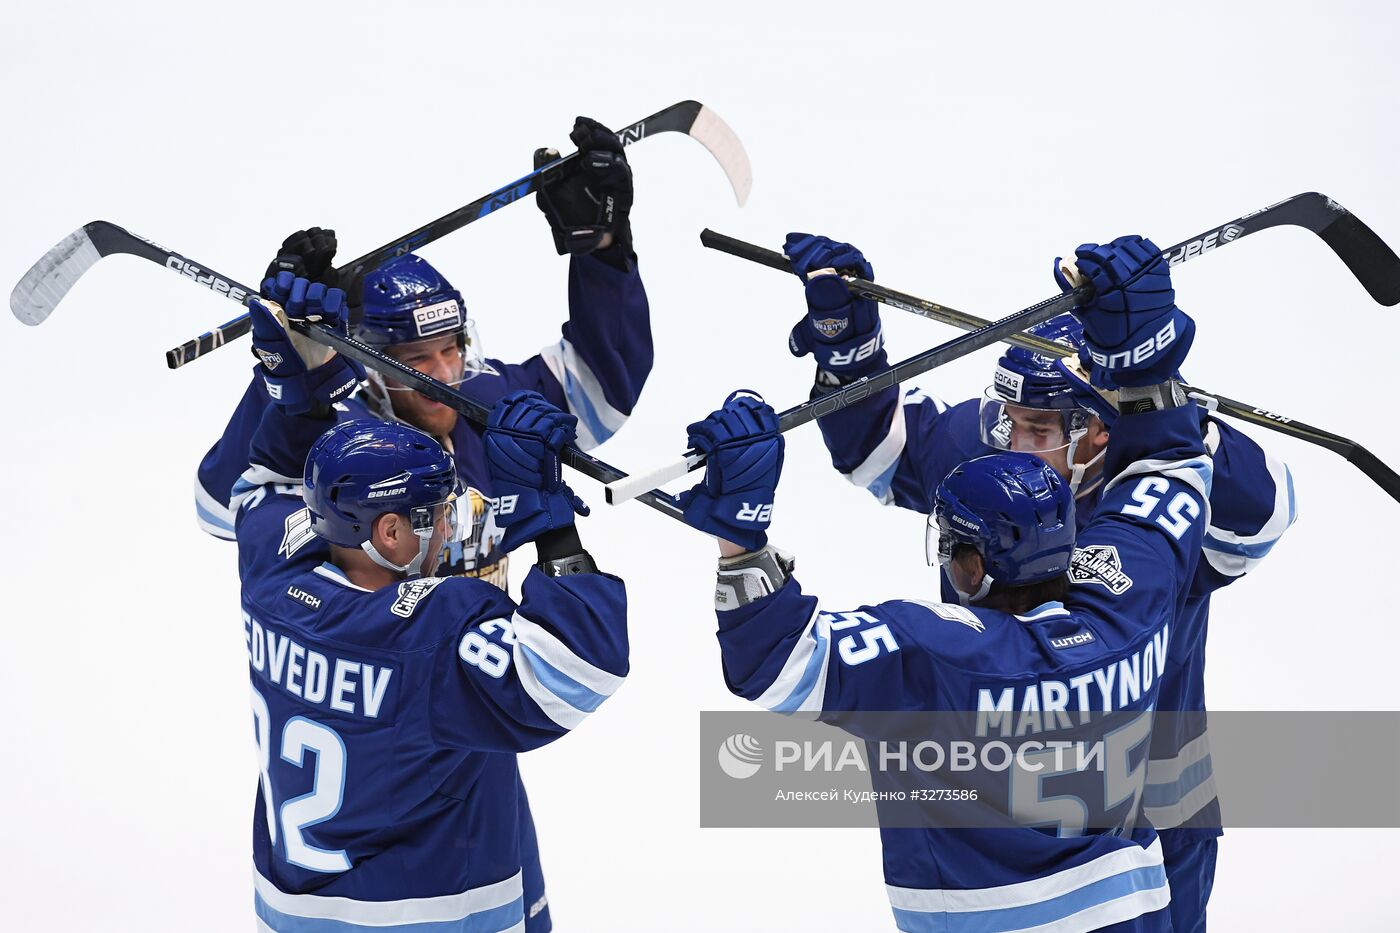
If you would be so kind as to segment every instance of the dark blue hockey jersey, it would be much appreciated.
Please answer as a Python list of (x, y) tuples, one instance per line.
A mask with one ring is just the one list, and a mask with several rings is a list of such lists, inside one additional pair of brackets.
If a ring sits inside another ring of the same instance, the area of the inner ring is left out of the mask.
[[(1159, 710), (1204, 711), (1204, 651), (1211, 593), (1245, 574), (1263, 559), (1296, 517), (1292, 477), (1286, 465), (1264, 452), (1251, 438), (1201, 411), (1201, 429), (1215, 465), (1211, 515), (1183, 617), (1179, 621), (1160, 695)], [(834, 413), (818, 421), (835, 467), (854, 483), (867, 489), (883, 503), (926, 513), (932, 510), (935, 490), (947, 473), (962, 461), (994, 451), (981, 442), (977, 399), (950, 407), (917, 388), (903, 393), (891, 386), (854, 407)], [(1148, 787), (1145, 798), (1147, 815), (1159, 829), (1194, 824), (1197, 828), (1179, 830), (1181, 838), (1219, 835), (1219, 814), (1203, 717), (1178, 716), (1164, 719), (1154, 736)], [(1120, 569), (1081, 544), (1071, 577), (1080, 591), (1121, 586)], [(1098, 512), (1103, 478), (1081, 487), (1076, 515), (1081, 530)], [(942, 598), (955, 602), (958, 596), (944, 576)]]
[(243, 616), (252, 685), (253, 724), (261, 771), (254, 823), (255, 906), (264, 930), (414, 930), (500, 931), (525, 929), (521, 795), (516, 753), (551, 742), (577, 725), (619, 687), (627, 671), (626, 599), (622, 580), (598, 573), (553, 579), (531, 569), (518, 605), (499, 588), (480, 579), (459, 577), (410, 580), (372, 592), (357, 586), (326, 560), (327, 548), (310, 530), (308, 513), (292, 480), (320, 427), (269, 407), (259, 430), (236, 515)]
[[(899, 930), (915, 931), (1089, 930), (1120, 922), (1135, 930), (1169, 930), (1167, 885), (1157, 833), (1135, 814), (1145, 795), (1149, 729), (1210, 520), (1211, 458), (1205, 453), (1194, 410), (1185, 409), (1123, 418), (1110, 444), (1102, 502), (1080, 534), (1078, 545), (1111, 557), (1130, 587), (1072, 587), (1066, 603), (1047, 603), (1021, 616), (977, 607), (909, 600), (886, 601), (847, 612), (826, 611), (791, 579), (780, 590), (742, 606), (729, 599), (716, 602), (724, 670), (729, 689), (774, 711), (812, 713), (845, 729), (854, 720), (845, 711), (979, 711), (1009, 721), (1050, 711), (1126, 711), (1133, 726), (1104, 739), (1118, 746), (1107, 775), (1074, 802), (1034, 784), (1026, 795), (1008, 788), (1018, 827), (990, 829), (882, 829), (885, 877)], [(1076, 827), (1066, 811), (1085, 814)]]
[[(571, 258), (568, 286), (570, 318), (563, 326), (562, 339), (520, 365), (488, 360), (494, 372), (484, 372), (460, 386), (463, 393), (488, 406), (514, 390), (532, 389), (579, 418), (577, 446), (588, 450), (602, 443), (620, 428), (636, 404), (652, 364), (653, 354), (647, 297), (634, 263), (626, 273), (590, 255)], [(197, 522), (208, 533), (231, 540), (234, 516), (228, 505), (239, 476), (247, 468), (248, 443), (269, 400), (263, 380), (256, 368), (253, 378), (223, 434), (200, 463), (195, 488)], [(495, 525), (490, 505), (491, 495), (480, 428), (460, 418), (448, 441), (469, 496), (474, 527), (466, 543), (456, 545), (439, 572), (484, 577), (505, 588), (507, 564), (499, 547), (504, 532)], [(336, 407), (342, 420), (376, 417), (357, 396)]]

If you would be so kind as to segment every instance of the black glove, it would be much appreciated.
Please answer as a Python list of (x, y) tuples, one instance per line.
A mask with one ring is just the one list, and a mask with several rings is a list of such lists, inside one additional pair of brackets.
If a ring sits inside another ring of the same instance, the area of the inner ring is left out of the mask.
[(341, 288), (345, 293), (349, 321), (352, 327), (358, 323), (361, 315), (362, 287), (366, 270), (355, 276), (338, 274), (333, 264), (338, 245), (335, 230), (313, 227), (290, 234), (284, 241), (275, 259), (269, 265), (263, 279), (276, 279), (279, 272), (291, 272), (295, 277), (307, 279), (311, 282), (323, 284), (328, 288)]
[[(606, 234), (611, 233), (618, 253), (625, 256), (633, 251), (629, 215), (633, 200), (632, 176), (622, 145), (612, 131), (594, 120), (579, 116), (569, 137), (579, 149), (578, 169), (570, 176), (544, 186), (537, 193), (537, 205), (549, 220), (558, 254), (593, 252)], [(537, 149), (534, 154), (534, 168), (538, 168), (560, 157), (556, 149)]]
[(269, 265), (264, 277), (275, 279), (279, 272), (288, 271), (298, 278), (305, 278), (314, 283), (318, 282), (329, 287), (338, 287), (338, 283), (328, 280), (327, 276), (333, 269), (333, 262), (337, 247), (335, 230), (313, 227), (290, 234), (283, 242), (277, 256)]

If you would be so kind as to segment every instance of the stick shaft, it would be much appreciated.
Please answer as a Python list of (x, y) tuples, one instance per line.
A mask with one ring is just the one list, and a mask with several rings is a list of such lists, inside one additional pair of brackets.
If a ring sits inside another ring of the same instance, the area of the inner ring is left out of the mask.
[[(337, 268), (334, 275), (344, 282), (364, 272), (371, 271), (390, 259), (412, 252), (523, 198), (544, 186), (572, 174), (577, 170), (579, 152), (569, 154), (495, 190)], [(695, 101), (683, 101), (626, 127), (616, 133), (624, 147), (659, 132), (688, 131), (702, 110), (702, 105)], [(167, 366), (177, 368), (249, 332), (251, 325), (246, 314), (167, 351)]]
[[(324, 325), (297, 326), (312, 339), (457, 411), (468, 420), (480, 425), (486, 425), (491, 411), (488, 407), (455, 389), (384, 354), (375, 348), (336, 333)], [(606, 484), (626, 479), (627, 474), (571, 445), (561, 451), (561, 463), (600, 483)], [(667, 495), (658, 493), (639, 496), (639, 501), (675, 519), (681, 519), (681, 511)]]
[[(1221, 248), (1262, 229), (1285, 224), (1304, 226), (1323, 237), (1381, 303), (1400, 301), (1400, 260), (1363, 224), (1333, 200), (1310, 191), (1245, 215), (1161, 251), (1173, 266)], [(990, 343), (1011, 338), (1017, 332), (1066, 311), (1093, 296), (1087, 287), (1049, 299), (992, 324), (972, 315), (860, 280), (847, 282), (850, 287), (869, 298), (977, 330), (822, 397), (783, 412), (779, 419), (783, 431), (837, 410)], [(785, 255), (707, 230), (701, 232), (702, 244), (790, 273), (792, 266)], [(622, 493), (626, 487), (612, 486), (604, 491), (607, 502), (614, 504), (627, 500)], [(1339, 236), (1334, 225), (1344, 216), (1348, 234)], [(685, 459), (697, 468), (704, 461), (688, 450)], [(1398, 286), (1394, 301), (1388, 301), (1387, 281)], [(655, 472), (674, 470), (681, 461), (677, 460)], [(1372, 239), (1363, 244), (1357, 227)], [(1378, 243), (1394, 262), (1387, 264)]]
[[(1393, 498), (1400, 502), (1400, 475), (1359, 443), (1265, 408), (1185, 384), (1184, 390), (1210, 409), (1240, 420), (1328, 449), (1349, 461)], [(928, 318), (969, 330), (987, 325), (986, 319), (851, 276), (841, 276), (853, 294)], [(700, 236), (705, 246), (779, 270), (791, 272), (791, 263), (784, 254), (706, 229)], [(1066, 347), (1031, 334), (1019, 333), (1008, 336), (1004, 342), (1049, 356), (1064, 356)], [(1199, 237), (1167, 251), (1181, 255), (1178, 263), (1202, 254), (1201, 249), (1189, 250), (1190, 244), (1204, 239)], [(1292, 222), (1274, 218), (1268, 214), (1280, 205), (1264, 210), (1255, 230)], [(1290, 215), (1298, 213), (1291, 200), (1281, 203)]]
[[(1091, 300), (1093, 291), (1086, 285), (1069, 293), (1058, 295), (946, 342), (908, 359), (784, 411), (778, 415), (780, 434), (855, 404), (875, 393), (967, 355), (987, 345), (1000, 341), (1021, 330), (1066, 312), (1078, 303)], [(705, 465), (705, 454), (692, 450), (678, 459), (639, 476), (664, 476), (668, 479), (676, 478)], [(605, 500), (610, 504), (619, 504), (640, 494), (643, 480), (609, 484), (605, 489)]]

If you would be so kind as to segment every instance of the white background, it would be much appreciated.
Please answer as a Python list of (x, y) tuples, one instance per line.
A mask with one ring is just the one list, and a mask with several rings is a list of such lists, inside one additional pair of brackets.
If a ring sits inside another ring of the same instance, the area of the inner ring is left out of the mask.
[[(751, 206), (739, 212), (709, 155), (681, 137), (659, 137), (629, 151), (636, 175), (635, 235), (656, 325), (657, 365), (630, 425), (599, 453), (625, 469), (644, 469), (683, 449), (683, 428), (741, 385), (759, 389), (781, 408), (805, 398), (813, 366), (788, 356), (784, 335), (803, 307), (795, 279), (699, 248), (704, 225), (776, 247), (788, 229), (823, 232), (861, 245), (884, 283), (993, 318), (1051, 295), (1050, 259), (1081, 242), (1140, 232), (1166, 245), (1303, 190), (1323, 190), (1399, 245), (1393, 8), (1378, 4), (920, 4), (557, 4), (337, 3), (49, 3), (4, 6), (0, 88), (0, 282), (8, 287), (51, 245), (89, 219), (106, 218), (252, 283), (286, 232), (312, 223), (336, 227), (348, 259), (525, 173), (536, 145), (562, 146), (577, 112), (620, 126), (689, 96), (713, 106), (745, 140), (756, 174)], [(4, 645), (0, 650), (5, 845), (0, 846), (0, 926), (17, 930), (236, 930), (250, 927), (249, 826), (254, 787), (234, 549), (195, 530), (191, 474), (244, 386), (251, 358), (241, 344), (172, 374), (161, 351), (232, 316), (237, 308), (141, 260), (119, 256), (96, 265), (42, 329), (1, 322)], [(700, 831), (697, 821), (698, 710), (743, 708), (723, 687), (710, 604), (713, 543), (636, 505), (610, 511), (594, 484), (576, 483), (596, 510), (583, 535), (600, 562), (629, 579), (633, 649), (631, 683), (576, 735), (524, 758), (559, 930), (863, 930), (889, 927), (876, 831)], [(1394, 503), (1335, 455), (1271, 434), (1262, 439), (1294, 468), (1300, 520), (1258, 573), (1215, 600), (1208, 697), (1218, 709), (1395, 709)], [(1195, 382), (1361, 440), (1386, 461), (1400, 463), (1392, 415), (1396, 311), (1376, 306), (1317, 238), (1297, 229), (1268, 231), (1178, 271), (1178, 300), (1200, 323), (1187, 373)], [(1397, 831), (1233, 831), (1223, 840), (1211, 917), (1215, 929), (1394, 929)], [(937, 592), (922, 556), (922, 516), (880, 508), (829, 468), (817, 431), (791, 434), (773, 540), (800, 554), (802, 580), (836, 606)], [(425, 250), (464, 293), (492, 355), (519, 360), (558, 337), (566, 270), (534, 205), (519, 205)], [(950, 401), (980, 392), (997, 351), (989, 350), (921, 380)], [(898, 358), (953, 335), (950, 329), (886, 310), (887, 341)]]

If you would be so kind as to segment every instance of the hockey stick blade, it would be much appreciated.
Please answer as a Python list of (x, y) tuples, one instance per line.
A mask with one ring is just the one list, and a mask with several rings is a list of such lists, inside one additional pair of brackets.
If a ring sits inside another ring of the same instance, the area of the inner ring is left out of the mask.
[[(1355, 441), (1262, 408), (1185, 384), (1185, 391), (1211, 410), (1330, 450), (1354, 465), (1396, 500), (1400, 502), (1400, 475)], [(970, 330), (987, 325), (985, 319), (844, 274), (842, 278), (854, 294), (933, 320)], [(702, 245), (785, 272), (791, 273), (791, 263), (784, 254), (706, 229), (701, 234)], [(1048, 356), (1063, 356), (1067, 347), (1031, 334), (1012, 334), (1005, 342)]]
[(15, 317), (27, 326), (38, 326), (48, 318), (73, 286), (102, 256), (92, 242), (85, 228), (80, 228), (63, 239), (35, 263), (14, 287), (10, 297), (10, 307)]
[[(203, 265), (107, 222), (97, 220), (69, 236), (35, 266), (43, 269), (39, 278), (54, 276), (53, 267), (64, 270), (50, 290), (66, 289), (99, 258), (117, 252), (141, 256), (175, 271), (185, 278), (241, 303), (257, 295), (239, 282), (223, 277)], [(452, 388), (364, 344), (336, 334), (325, 325), (298, 325), (299, 329), (315, 340), (450, 407), (477, 424), (486, 425), (490, 412), (489, 408)], [(625, 479), (626, 474), (570, 445), (561, 452), (561, 462), (601, 483)], [(645, 497), (644, 503), (676, 519), (681, 519), (681, 511), (665, 496)], [(31, 304), (37, 308), (58, 303), (41, 296)]]
[(43, 323), (81, 277), (100, 259), (113, 254), (126, 254), (141, 257), (178, 273), (215, 292), (240, 303), (245, 302), (251, 293), (222, 275), (190, 261), (183, 256), (107, 221), (97, 220), (88, 223), (64, 239), (32, 266), (11, 292), (11, 310), (19, 320), (34, 327)]
[(1163, 255), (1174, 265), (1263, 229), (1286, 225), (1299, 226), (1311, 231), (1324, 241), (1342, 261), (1375, 301), (1385, 306), (1400, 304), (1400, 257), (1372, 230), (1338, 202), (1318, 192), (1305, 192), (1246, 215), (1164, 251)]
[[(1085, 285), (1071, 292), (1056, 296), (953, 339), (831, 392), (793, 407), (779, 414), (779, 432), (784, 433), (801, 425), (854, 405), (876, 392), (953, 361), (1067, 311), (1079, 303), (1092, 299), (1092, 290)], [(605, 499), (609, 505), (617, 505), (644, 494), (656, 494), (654, 478), (663, 477), (663, 482), (680, 477), (704, 465), (706, 457), (698, 451), (689, 450), (680, 458), (653, 470), (622, 480), (608, 483), (604, 489)]]
[(1400, 503), (1400, 475), (1368, 450), (1360, 445), (1353, 445), (1353, 449), (1345, 458), (1380, 487), (1396, 501)]
[[(687, 99), (616, 132), (620, 142), (626, 147), (660, 133), (677, 132), (694, 139), (707, 149), (721, 166), (740, 206), (746, 203), (752, 184), (751, 166), (742, 142), (718, 114), (696, 101)], [(517, 201), (574, 170), (578, 153), (571, 153), (530, 173), (387, 244), (338, 268), (335, 274), (349, 278), (377, 267), (389, 259), (414, 251)], [(247, 333), (250, 326), (245, 315), (187, 342), (167, 352), (167, 366), (177, 368)]]

